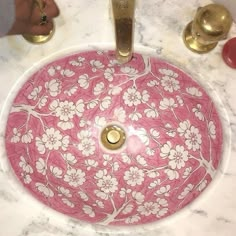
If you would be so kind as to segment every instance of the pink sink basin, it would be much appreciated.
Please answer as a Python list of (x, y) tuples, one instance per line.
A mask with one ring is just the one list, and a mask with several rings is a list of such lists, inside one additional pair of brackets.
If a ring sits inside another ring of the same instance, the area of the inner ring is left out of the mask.
[(159, 59), (135, 54), (131, 62), (122, 66), (116, 62), (112, 51), (86, 51), (63, 57), (45, 65), (35, 72), (20, 89), (12, 105), (8, 119), (5, 137), (7, 154), (13, 170), (20, 181), (31, 194), (46, 205), (64, 214), (86, 222), (107, 225), (137, 225), (157, 221), (175, 213), (196, 199), (210, 183), (214, 177), (221, 160), (223, 138), (221, 122), (213, 102), (204, 90), (188, 75), (179, 69)]

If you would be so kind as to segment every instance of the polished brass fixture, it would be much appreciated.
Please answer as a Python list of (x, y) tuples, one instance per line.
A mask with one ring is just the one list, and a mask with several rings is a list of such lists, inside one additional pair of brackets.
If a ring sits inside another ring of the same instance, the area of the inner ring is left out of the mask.
[(123, 64), (124, 63), (128, 62), (132, 58), (133, 44), (133, 32), (134, 18), (135, 4), (135, 0), (111, 0), (112, 6), (114, 23), (115, 27), (116, 47), (116, 57), (119, 63)]
[[(36, 35), (26, 34), (22, 35), (24, 38), (25, 39), (29, 42), (35, 44), (40, 44), (48, 42), (52, 37), (54, 35), (55, 29), (56, 28), (53, 28), (48, 35)], [(34, 0), (34, 4), (36, 8), (37, 6), (42, 14), (43, 13), (45, 6), (45, 2), (42, 0)]]
[(116, 150), (120, 148), (124, 145), (126, 139), (126, 135), (124, 130), (120, 127), (116, 125), (109, 125), (102, 131), (101, 136), (101, 141), (104, 147), (108, 149), (109, 150)]
[(206, 53), (210, 51), (215, 48), (219, 41), (226, 39), (229, 31), (232, 24), (232, 18), (228, 10), (224, 6), (217, 4), (210, 4), (204, 7), (201, 7), (198, 9), (193, 21), (188, 24), (184, 31), (183, 38), (185, 45), (192, 51), (198, 53)]

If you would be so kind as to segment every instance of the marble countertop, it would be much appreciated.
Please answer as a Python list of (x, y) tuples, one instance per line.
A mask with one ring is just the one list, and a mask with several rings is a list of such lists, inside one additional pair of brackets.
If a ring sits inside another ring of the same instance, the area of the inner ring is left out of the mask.
[[(233, 141), (236, 134), (236, 92), (236, 71), (226, 66), (222, 60), (221, 53), (224, 41), (220, 42), (216, 48), (210, 53), (203, 55), (194, 54), (186, 48), (182, 40), (182, 33), (187, 23), (191, 21), (198, 7), (212, 2), (207, 0), (190, 0), (180, 4), (179, 0), (138, 0), (136, 15), (134, 50), (153, 53), (158, 57), (173, 63), (192, 75), (201, 84), (207, 88), (222, 116), (225, 133), (225, 143), (223, 157), (224, 161), (215, 180), (199, 199), (174, 216), (155, 224), (129, 228), (117, 228), (93, 226), (79, 222), (57, 213), (40, 204), (25, 192), (10, 171), (4, 153), (3, 139), (4, 133), (3, 120), (1, 120), (0, 139), (1, 139), (0, 164), (0, 235), (15, 236), (34, 236), (38, 235), (47, 236), (72, 236), (85, 235), (90, 236), (133, 235), (140, 236), (148, 233), (151, 236), (157, 235), (162, 236), (185, 236), (189, 235), (214, 236), (234, 236), (236, 229), (236, 203), (235, 199), (236, 189), (236, 147)], [(57, 0), (61, 13), (60, 17), (55, 20), (56, 34), (51, 41), (43, 45), (32, 45), (28, 43), (20, 36), (13, 36), (0, 39), (0, 67), (1, 71), (0, 102), (0, 108), (2, 112), (2, 117), (6, 116), (5, 106), (10, 105), (5, 103), (9, 92), (26, 71), (42, 60), (62, 51), (71, 51), (83, 48), (114, 48), (114, 38), (113, 27), (109, 10), (109, 1), (99, 1), (95, 0), (79, 1)], [(234, 24), (228, 37), (236, 37), (236, 25)]]

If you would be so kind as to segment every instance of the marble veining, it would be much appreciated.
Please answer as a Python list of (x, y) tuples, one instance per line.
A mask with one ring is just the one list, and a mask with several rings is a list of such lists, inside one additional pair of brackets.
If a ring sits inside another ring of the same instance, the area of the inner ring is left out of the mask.
[[(236, 93), (236, 71), (225, 65), (220, 55), (225, 41), (220, 42), (213, 51), (205, 55), (194, 54), (186, 49), (182, 40), (182, 32), (186, 25), (192, 18), (199, 6), (203, 6), (212, 2), (208, 0), (190, 0), (182, 3), (178, 0), (139, 0), (136, 12), (135, 43), (135, 50), (146, 50), (156, 56), (174, 64), (193, 76), (202, 85), (209, 91), (222, 114), (226, 140), (224, 154), (224, 161), (216, 179), (205, 194), (197, 201), (172, 218), (157, 224), (150, 224), (139, 227), (127, 228), (99, 227), (95, 225), (90, 225), (75, 220), (50, 210), (36, 201), (20, 186), (8, 165), (6, 160), (3, 141), (4, 133), (3, 120), (0, 121), (1, 126), (0, 133), (0, 235), (15, 236), (52, 236), (56, 235), (63, 236), (107, 236), (120, 235), (142, 236), (147, 235), (152, 236), (190, 236), (219, 236), (223, 235), (234, 236), (236, 229), (236, 203), (235, 199), (236, 187), (236, 144), (233, 140), (236, 136)], [(0, 66), (2, 83), (0, 87), (0, 106), (2, 119), (7, 116), (5, 104), (6, 99), (13, 88), (17, 89), (16, 85), (24, 73), (44, 59), (63, 50), (71, 50), (81, 48), (95, 48), (105, 47), (114, 48), (114, 32), (112, 22), (109, 16), (109, 1), (98, 1), (94, 0), (83, 1), (56, 0), (61, 10), (61, 16), (55, 21), (56, 27), (56, 33), (53, 40), (44, 45), (37, 46), (29, 44), (20, 36), (13, 36), (0, 39)], [(236, 37), (236, 25), (234, 24), (228, 37)]]

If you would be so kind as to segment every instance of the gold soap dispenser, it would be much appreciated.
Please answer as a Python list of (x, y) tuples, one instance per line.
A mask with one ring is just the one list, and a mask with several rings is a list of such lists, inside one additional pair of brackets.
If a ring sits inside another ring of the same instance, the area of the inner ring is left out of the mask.
[(183, 38), (184, 42), (188, 49), (199, 54), (208, 52), (215, 48), (220, 40), (225, 40), (231, 27), (232, 23), (232, 18), (229, 12), (223, 5), (217, 4), (210, 4), (203, 7), (198, 8), (197, 12), (193, 20), (189, 23), (185, 29), (183, 34)]

